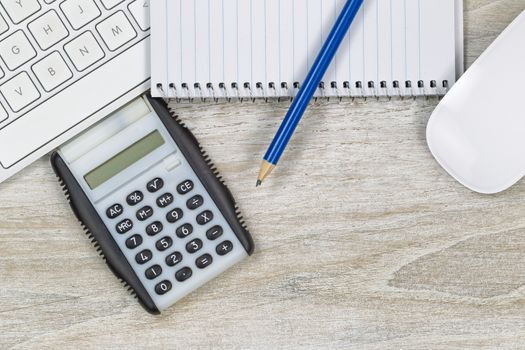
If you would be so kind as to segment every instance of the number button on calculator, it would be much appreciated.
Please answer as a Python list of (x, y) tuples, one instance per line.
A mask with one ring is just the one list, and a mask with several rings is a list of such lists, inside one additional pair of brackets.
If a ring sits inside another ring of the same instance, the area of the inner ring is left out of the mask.
[(193, 231), (193, 226), (190, 224), (184, 224), (176, 229), (176, 233), (177, 237), (182, 238), (184, 238), (191, 234)]
[(127, 239), (125, 243), (127, 248), (130, 249), (134, 249), (142, 244), (143, 241), (142, 236), (141, 236), (138, 234), (134, 234)]
[(136, 255), (135, 259), (138, 264), (144, 264), (152, 259), (153, 255), (151, 251), (148, 249), (142, 251)]
[(161, 266), (157, 265), (153, 265), (152, 267), (148, 268), (145, 272), (145, 276), (150, 280), (154, 279), (160, 275), (162, 274), (162, 270)]
[(165, 260), (166, 264), (171, 267), (175, 266), (176, 265), (181, 262), (183, 258), (181, 253), (179, 252), (173, 252), (173, 253), (167, 256)]
[(191, 254), (196, 252), (202, 248), (203, 244), (202, 240), (198, 239), (195, 239), (186, 244), (186, 248), (187, 252)]
[(166, 280), (159, 283), (155, 286), (155, 292), (160, 295), (162, 295), (166, 293), (171, 290), (172, 286), (171, 282), (167, 280)]
[(156, 246), (157, 250), (162, 251), (163, 251), (169, 248), (173, 245), (173, 240), (169, 237), (167, 236), (161, 239), (156, 242)]
[(181, 219), (183, 216), (183, 212), (180, 208), (176, 208), (168, 213), (166, 216), (167, 221), (170, 223), (174, 223)]
[(163, 230), (163, 225), (161, 222), (157, 221), (156, 221), (146, 227), (146, 231), (147, 235), (152, 236), (154, 236), (159, 233)]

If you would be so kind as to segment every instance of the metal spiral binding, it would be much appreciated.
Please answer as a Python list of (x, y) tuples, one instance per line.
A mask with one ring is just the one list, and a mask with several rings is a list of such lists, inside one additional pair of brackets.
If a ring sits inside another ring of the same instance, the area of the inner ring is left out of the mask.
[[(253, 88), (251, 82), (245, 82), (241, 84), (234, 82), (229, 86), (225, 83), (219, 83), (217, 87), (213, 83), (209, 82), (203, 85), (199, 83), (194, 83), (191, 89), (187, 83), (182, 83), (179, 90), (172, 82), (166, 87), (161, 83), (155, 84), (160, 96), (171, 101), (182, 102), (206, 102), (210, 100), (216, 103), (223, 101), (232, 102), (237, 101), (242, 102), (262, 99), (266, 102), (287, 100), (292, 101), (297, 94), (301, 86), (299, 82), (294, 82), (291, 87), (285, 81), (278, 84), (274, 82), (263, 83), (258, 81)], [(332, 98), (342, 101), (346, 99), (354, 100), (356, 98), (366, 99), (371, 98), (379, 99), (384, 98), (397, 98), (402, 99), (423, 97), (428, 98), (434, 96), (443, 97), (448, 91), (450, 83), (446, 80), (439, 82), (432, 80), (427, 85), (423, 80), (415, 81), (408, 80), (402, 81), (395, 80), (390, 83), (384, 80), (379, 82), (373, 81), (356, 81), (352, 82), (344, 81), (341, 87), (335, 80), (329, 83), (321, 82), (314, 96), (315, 100), (321, 99), (328, 100)]]

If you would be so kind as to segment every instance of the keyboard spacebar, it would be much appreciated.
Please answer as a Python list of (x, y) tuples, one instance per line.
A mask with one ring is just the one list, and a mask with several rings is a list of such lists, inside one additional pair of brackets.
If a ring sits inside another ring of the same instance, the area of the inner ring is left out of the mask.
[(147, 59), (149, 50), (149, 37), (129, 49), (65, 89), (50, 99), (8, 125), (0, 131), (0, 163), (5, 167), (11, 166), (34, 151), (96, 112), (149, 78), (149, 60)]

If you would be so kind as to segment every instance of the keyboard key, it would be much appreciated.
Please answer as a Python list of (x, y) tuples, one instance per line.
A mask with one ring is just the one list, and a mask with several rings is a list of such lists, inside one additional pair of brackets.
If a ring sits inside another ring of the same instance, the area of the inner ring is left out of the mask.
[(205, 254), (197, 258), (195, 263), (198, 268), (203, 269), (208, 266), (213, 262), (213, 259), (211, 255), (209, 254)]
[(49, 92), (56, 88), (74, 76), (59, 52), (55, 51), (32, 66), (32, 70), (45, 91)]
[(134, 249), (142, 244), (143, 240), (142, 236), (138, 235), (140, 234), (137, 234), (130, 236), (126, 241), (125, 243), (127, 248), (130, 249)]
[(177, 192), (182, 195), (183, 194), (185, 194), (193, 190), (194, 186), (193, 182), (190, 180), (185, 180), (184, 182), (180, 183), (177, 187)]
[(150, 280), (152, 280), (156, 278), (162, 274), (162, 269), (160, 265), (153, 265), (152, 267), (148, 268), (145, 272), (145, 276)]
[(30, 23), (29, 22), (28, 28), (42, 50), (46, 50), (63, 39), (68, 36), (69, 33), (55, 10), (50, 10)]
[(194, 239), (186, 244), (186, 248), (187, 252), (191, 254), (196, 252), (202, 248), (203, 246), (203, 242), (199, 239)]
[(102, 14), (93, 0), (66, 0), (60, 4), (60, 8), (74, 29), (77, 30), (81, 28)]
[(101, 0), (101, 1), (105, 8), (109, 10), (121, 3), (124, 1), (122, 0)]
[(134, 191), (126, 197), (126, 201), (128, 205), (133, 206), (141, 202), (144, 198), (144, 196), (142, 192), (140, 191)]
[(20, 29), (0, 42), (0, 55), (9, 69), (14, 70), (30, 60), (36, 56), (36, 52), (25, 34), (21, 31)]
[(133, 17), (136, 21), (142, 31), (147, 31), (150, 27), (150, 12), (149, 8), (150, 4), (150, 0), (136, 0), (129, 5), (129, 9)]
[(86, 32), (65, 45), (64, 48), (66, 52), (78, 71), (82, 71), (102, 59), (105, 55), (95, 38), (91, 32)]
[(222, 256), (227, 254), (233, 249), (233, 245), (231, 241), (227, 240), (221, 243), (216, 247), (216, 251), (218, 255)]
[(156, 285), (155, 288), (155, 292), (159, 295), (163, 295), (169, 291), (171, 290), (172, 286), (171, 282), (167, 280), (164, 280)]
[(116, 230), (119, 234), (123, 234), (129, 232), (133, 227), (133, 222), (129, 219), (125, 219), (117, 224), (116, 226)]
[(163, 225), (161, 222), (157, 221), (151, 224), (146, 227), (146, 231), (147, 235), (152, 236), (154, 236), (163, 231)]
[(173, 240), (169, 237), (165, 236), (167, 237), (165, 237), (161, 239), (156, 242), (156, 246), (157, 250), (162, 251), (163, 251), (171, 247), (173, 243)]
[(185, 267), (176, 272), (175, 277), (177, 281), (182, 282), (188, 279), (192, 276), (192, 272), (191, 268), (187, 267)]
[(9, 28), (8, 24), (7, 23), (2, 15), (0, 15), (0, 34), (2, 34), (6, 32)]
[(136, 216), (139, 221), (144, 221), (151, 217), (154, 213), (153, 209), (150, 206), (146, 206), (140, 209), (136, 212)]
[(152, 180), (146, 185), (146, 186), (148, 190), (150, 193), (154, 193), (160, 190), (164, 185), (164, 181), (160, 178), (156, 178)]
[(198, 195), (196, 195), (189, 199), (186, 203), (187, 207), (191, 210), (193, 210), (199, 208), (201, 205), (202, 207), (203, 201), (204, 201), (202, 196)]
[(217, 225), (211, 228), (206, 231), (206, 237), (210, 240), (214, 240), (220, 237), (223, 233), (223, 229), (221, 226)]
[(122, 205), (121, 205), (117, 203), (109, 207), (106, 211), (106, 216), (111, 219), (113, 219), (121, 215), (122, 214), (124, 209), (123, 209)]
[(96, 28), (109, 50), (114, 51), (126, 44), (138, 35), (127, 18), (122, 11), (119, 11), (114, 14), (97, 25)]
[(166, 216), (167, 221), (170, 223), (174, 223), (181, 219), (183, 217), (183, 213), (181, 209), (177, 208), (168, 213)]
[(179, 252), (174, 252), (172, 253), (166, 257), (165, 261), (168, 266), (172, 267), (176, 265), (182, 261), (183, 257), (181, 253)]
[(0, 0), (0, 2), (13, 22), (17, 24), (21, 22), (27, 18), (41, 9), (41, 7), (38, 0)]
[(151, 251), (149, 249), (145, 249), (137, 254), (135, 257), (135, 261), (139, 264), (144, 264), (152, 259), (153, 255)]
[(0, 91), (13, 111), (18, 112), (36, 100), (41, 96), (35, 85), (34, 85), (29, 76), (26, 72), (22, 72), (5, 83), (0, 86)]
[(193, 226), (190, 224), (184, 224), (176, 229), (176, 233), (177, 237), (182, 238), (184, 238), (191, 234), (193, 231)]
[(159, 208), (164, 208), (168, 206), (172, 203), (173, 203), (174, 199), (173, 195), (169, 193), (165, 193), (156, 200), (157, 206), (161, 207)]
[(197, 223), (200, 225), (204, 225), (211, 221), (212, 220), (214, 216), (212, 212), (208, 210), (206, 210), (198, 215), (196, 219)]

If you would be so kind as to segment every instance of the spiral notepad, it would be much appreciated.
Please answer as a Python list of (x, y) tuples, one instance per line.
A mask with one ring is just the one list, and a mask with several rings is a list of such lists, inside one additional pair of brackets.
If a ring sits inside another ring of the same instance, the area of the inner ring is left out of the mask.
[[(253, 98), (294, 97), (346, 0), (156, 0), (151, 2), (151, 52), (152, 94), (157, 97), (184, 99), (205, 98)], [(402, 96), (443, 95), (463, 71), (463, 15), (462, 0), (366, 0), (317, 92), (317, 97)]]

